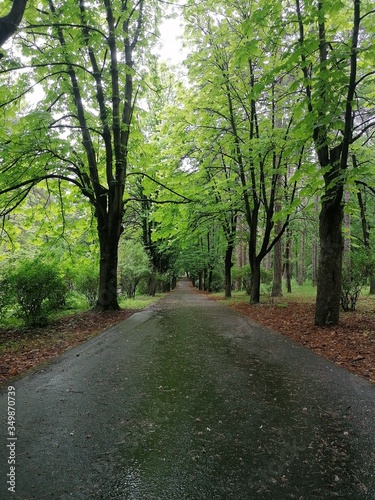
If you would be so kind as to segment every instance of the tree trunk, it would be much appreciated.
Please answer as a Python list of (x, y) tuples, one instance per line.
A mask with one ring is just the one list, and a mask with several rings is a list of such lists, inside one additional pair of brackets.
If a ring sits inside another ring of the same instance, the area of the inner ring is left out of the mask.
[(203, 290), (203, 272), (201, 269), (198, 273), (198, 288), (199, 290)]
[(300, 260), (299, 271), (298, 280), (297, 280), (299, 285), (303, 285), (305, 280), (305, 229), (303, 229), (301, 233), (300, 255)]
[(260, 301), (260, 286), (261, 282), (260, 269), (260, 262), (258, 258), (256, 258), (251, 261), (250, 265), (251, 269), (251, 274), (250, 297), (250, 304), (258, 304)]
[(148, 288), (147, 292), (149, 296), (153, 296), (152, 297), (156, 295), (157, 283), (156, 277), (157, 269), (153, 268), (148, 280)]
[(287, 228), (287, 233), (285, 251), (285, 277), (286, 281), (287, 293), (292, 293), (291, 280), (291, 266), (290, 262), (291, 252), (291, 238), (289, 230)]
[(343, 209), (340, 195), (333, 201), (329, 200), (323, 200), (320, 215), (319, 227), (320, 249), (318, 273), (318, 281), (315, 316), (315, 324), (319, 326), (334, 325), (338, 324), (340, 307), (343, 243), (342, 229), (343, 213)]
[[(272, 297), (282, 297), (282, 270), (283, 272), (282, 265), (282, 239), (280, 238), (277, 242), (274, 247), (274, 255), (273, 262), (274, 260), (273, 271), (273, 278)], [(279, 220), (276, 225), (276, 235), (282, 230), (282, 222)]]
[[(350, 213), (344, 213), (344, 253), (343, 257), (345, 266), (348, 267), (350, 266), (351, 258), (350, 259), (351, 243), (351, 218)], [(346, 190), (344, 195), (345, 203), (347, 205), (350, 201), (350, 192)]]
[[(357, 196), (361, 214), (361, 219), (363, 238), (363, 244), (366, 252), (369, 256), (371, 252), (370, 243), (370, 226), (367, 219), (366, 207), (365, 202), (363, 198), (361, 189), (359, 188), (357, 192)], [(375, 294), (375, 274), (371, 266), (369, 273), (370, 273), (369, 279), (370, 281), (370, 292), (369, 290), (370, 295)], [(353, 155), (353, 164), (354, 168), (357, 168), (357, 161), (355, 155)]]
[(316, 239), (314, 237), (312, 245), (312, 286), (316, 288), (317, 282), (317, 271), (318, 251), (318, 247)]
[(2, 46), (16, 31), (18, 27), (22, 20), (26, 6), (28, 0), (13, 0), (11, 9), (9, 13), (3, 17), (0, 18), (0, 46)]
[(106, 230), (99, 231), (100, 249), (99, 289), (98, 298), (95, 309), (100, 311), (111, 310), (119, 310), (120, 308), (117, 295), (118, 282), (117, 278), (118, 258), (118, 251), (119, 237), (114, 233), (109, 235)]
[(232, 260), (232, 256), (234, 248), (233, 245), (228, 244), (226, 249), (225, 258), (225, 298), (229, 298), (233, 295), (231, 293), (232, 289), (231, 270), (233, 265)]
[(212, 293), (213, 276), (213, 270), (211, 267), (208, 272), (208, 292)]
[[(318, 260), (318, 246), (317, 235), (314, 234), (313, 238), (312, 247), (312, 286), (316, 288), (317, 282)], [(319, 212), (319, 198), (315, 197), (314, 211), (315, 217), (314, 215), (314, 219), (318, 217), (317, 216)]]

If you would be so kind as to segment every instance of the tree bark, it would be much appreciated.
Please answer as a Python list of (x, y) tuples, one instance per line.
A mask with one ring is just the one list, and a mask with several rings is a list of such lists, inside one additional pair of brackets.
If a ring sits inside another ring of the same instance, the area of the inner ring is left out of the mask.
[(0, 47), (15, 33), (18, 27), (22, 20), (28, 0), (13, 0), (12, 6), (10, 11), (7, 15), (0, 18)]
[(250, 304), (258, 304), (260, 301), (260, 286), (261, 282), (260, 267), (260, 260), (257, 258), (253, 259), (252, 258), (250, 262), (251, 272), (250, 297)]
[[(273, 264), (273, 285), (271, 295), (273, 297), (282, 297), (282, 278), (283, 270), (282, 239), (280, 238), (277, 242), (274, 247)], [(279, 235), (283, 228), (282, 220), (278, 220), (275, 227), (275, 234)], [(278, 213), (281, 211), (282, 206), (280, 201), (278, 201), (275, 206), (275, 212)], [(278, 177), (278, 189), (281, 194), (282, 184), (282, 177), (280, 174)]]
[(198, 273), (198, 288), (199, 290), (203, 290), (203, 272), (201, 269)]
[(290, 262), (291, 254), (291, 237), (289, 229), (287, 229), (286, 241), (285, 250), (285, 277), (286, 281), (287, 293), (292, 293), (291, 280), (291, 266)]
[(98, 230), (99, 234), (100, 250), (100, 259), (99, 288), (98, 299), (95, 308), (97, 310), (103, 311), (108, 310), (119, 310), (120, 308), (118, 302), (117, 292), (118, 284), (117, 272), (118, 264), (118, 254), (119, 234), (114, 232), (111, 234), (103, 228)]
[(228, 244), (226, 249), (225, 256), (225, 298), (230, 298), (232, 295), (232, 287), (231, 270), (233, 265), (232, 261), (232, 257), (234, 248), (234, 246), (230, 244)]
[(323, 200), (320, 216), (319, 234), (320, 242), (320, 250), (318, 272), (318, 284), (316, 301), (315, 320), (315, 324), (319, 326), (338, 325), (340, 306), (343, 245), (342, 227), (343, 215), (343, 209), (340, 195), (334, 202), (327, 200)]
[(305, 268), (305, 236), (306, 232), (304, 227), (300, 235), (300, 252), (299, 259), (300, 257), (299, 272), (298, 278), (297, 280), (299, 285), (303, 285), (305, 281), (305, 273), (306, 275)]

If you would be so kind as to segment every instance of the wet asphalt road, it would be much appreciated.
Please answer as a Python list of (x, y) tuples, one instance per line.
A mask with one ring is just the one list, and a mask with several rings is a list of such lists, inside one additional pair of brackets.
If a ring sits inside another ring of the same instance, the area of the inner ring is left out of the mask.
[(335, 366), (322, 358), (194, 291), (185, 280), (178, 287), (153, 308), (135, 315), (101, 335), (70, 351), (48, 366), (15, 382), (17, 419), (16, 464), (16, 494), (7, 491), (8, 458), (10, 451), (6, 425), (7, 392), (4, 387), (0, 396), (0, 408), (2, 425), (0, 459), (0, 499), (122, 499), (137, 500), (270, 499), (375, 498), (375, 389), (365, 381)]

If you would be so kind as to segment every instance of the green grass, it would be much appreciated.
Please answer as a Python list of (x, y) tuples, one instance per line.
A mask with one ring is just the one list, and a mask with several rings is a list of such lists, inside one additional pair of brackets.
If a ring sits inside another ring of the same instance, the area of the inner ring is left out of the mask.
[[(68, 300), (66, 309), (51, 312), (48, 316), (48, 322), (81, 313), (90, 310), (86, 300), (83, 296), (78, 299), (76, 297), (74, 301)], [(119, 297), (119, 304), (122, 309), (129, 310), (141, 310), (158, 301), (164, 294), (157, 294), (153, 297), (145, 295), (138, 295), (133, 299), (129, 299), (123, 296)], [(9, 310), (4, 316), (0, 318), (0, 327), (5, 328), (23, 328), (24, 324), (23, 320), (17, 316), (15, 311)]]
[(121, 297), (119, 303), (121, 308), (126, 309), (137, 310), (141, 310), (154, 303), (158, 301), (164, 294), (157, 294), (153, 297), (145, 295), (138, 295), (133, 299)]
[[(267, 303), (273, 301), (273, 302), (281, 305), (285, 303), (297, 301), (304, 301), (309, 302), (315, 300), (316, 294), (316, 287), (314, 287), (310, 284), (305, 284), (301, 286), (294, 282), (292, 285), (292, 293), (290, 294), (286, 292), (285, 286), (283, 286), (283, 296), (279, 298), (274, 298), (273, 300), (270, 296), (270, 293), (264, 294), (266, 293), (261, 294), (261, 303)], [(249, 297), (245, 291), (232, 291), (232, 298), (227, 300), (228, 303), (247, 302), (249, 301)], [(223, 299), (224, 297), (224, 292), (210, 294), (216, 298)]]
[[(270, 297), (270, 294), (261, 294), (261, 303), (266, 304), (272, 304), (281, 307), (288, 307), (288, 304), (293, 302), (306, 303), (315, 303), (316, 295), (316, 287), (314, 287), (310, 284), (299, 285), (295, 282), (292, 282), (292, 293), (287, 293), (283, 282), (283, 296), (275, 298)], [(360, 312), (375, 313), (375, 296), (369, 296), (369, 288), (365, 286), (359, 298), (356, 309)], [(224, 299), (224, 292), (211, 293), (210, 295), (220, 300), (225, 300), (225, 304), (232, 305), (239, 303), (249, 303), (249, 297), (245, 291), (233, 291), (231, 299)]]

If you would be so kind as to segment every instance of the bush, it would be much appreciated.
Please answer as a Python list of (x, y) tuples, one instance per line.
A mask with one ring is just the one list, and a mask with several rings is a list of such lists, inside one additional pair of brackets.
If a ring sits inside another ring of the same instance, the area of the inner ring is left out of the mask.
[[(235, 266), (232, 269), (232, 282), (238, 290), (245, 290), (248, 296), (250, 295), (251, 289), (251, 272), (250, 265), (248, 264), (241, 267)], [(268, 271), (261, 267), (260, 271), (261, 293), (268, 295), (271, 293), (273, 280), (273, 271)]]
[(4, 317), (6, 311), (8, 306), (11, 304), (11, 293), (9, 280), (8, 278), (4, 278), (0, 280), (0, 317)]
[(6, 277), (9, 284), (9, 292), (14, 298), (18, 307), (18, 314), (24, 321), (27, 326), (33, 327), (46, 325), (49, 313), (53, 310), (59, 309), (64, 306), (67, 290), (64, 281), (57, 270), (55, 265), (45, 263), (37, 259), (33, 260), (25, 261), (15, 270)]
[(224, 278), (224, 274), (221, 270), (215, 269), (213, 271), (211, 287), (211, 291), (215, 293), (224, 290), (224, 283), (225, 279)]
[(149, 258), (141, 244), (136, 242), (123, 242), (120, 248), (119, 257), (119, 282), (121, 287), (125, 292), (128, 298), (135, 298), (135, 296), (138, 285), (148, 277), (150, 273), (150, 263)]
[(267, 295), (271, 295), (272, 291), (273, 283), (273, 271), (271, 270), (267, 270), (263, 268), (261, 268), (260, 273), (260, 277), (261, 285), (260, 290), (261, 294)]
[(79, 273), (75, 281), (75, 287), (77, 291), (81, 293), (85, 296), (90, 307), (94, 307), (96, 303), (98, 292), (99, 284), (99, 280), (98, 275), (95, 271), (93, 274), (92, 270), (86, 269)]
[(366, 285), (369, 272), (367, 255), (364, 252), (358, 251), (352, 253), (350, 266), (343, 266), (342, 279), (341, 303), (344, 312), (355, 311), (358, 298), (363, 287)]
[(232, 277), (232, 283), (234, 288), (238, 290), (243, 290), (245, 289), (247, 294), (251, 293), (250, 292), (250, 265), (246, 265), (241, 267), (237, 266), (233, 266), (231, 275)]

